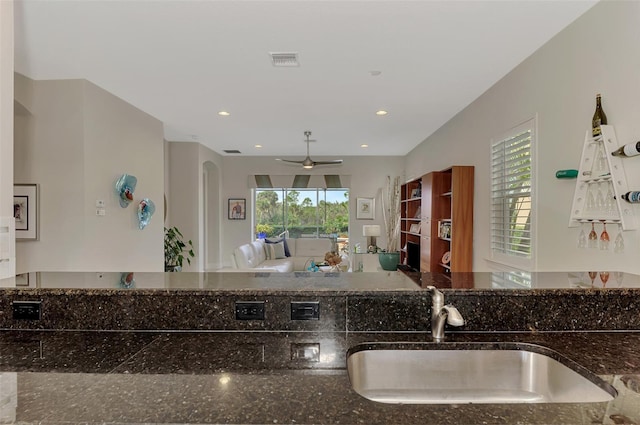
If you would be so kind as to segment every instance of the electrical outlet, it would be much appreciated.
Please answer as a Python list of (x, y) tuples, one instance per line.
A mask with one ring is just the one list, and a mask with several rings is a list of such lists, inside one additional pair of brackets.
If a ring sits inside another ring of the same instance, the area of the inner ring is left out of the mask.
[(265, 312), (264, 301), (236, 301), (235, 306), (235, 314), (236, 320), (265, 320)]
[(41, 301), (12, 301), (13, 313), (13, 320), (41, 320)]
[(291, 320), (319, 320), (320, 313), (319, 308), (319, 301), (314, 301), (302, 302), (292, 301), (290, 305), (291, 309)]

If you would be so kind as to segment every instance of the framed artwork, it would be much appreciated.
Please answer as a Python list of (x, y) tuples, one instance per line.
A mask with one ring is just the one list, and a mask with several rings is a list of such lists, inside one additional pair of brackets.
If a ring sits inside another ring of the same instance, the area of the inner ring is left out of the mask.
[(374, 202), (374, 198), (357, 198), (356, 209), (357, 207), (356, 214), (356, 219), (369, 219), (373, 220), (375, 218), (374, 213), (375, 207)]
[(228, 218), (231, 220), (242, 220), (246, 219), (246, 199), (242, 198), (229, 198), (228, 203)]
[(447, 221), (439, 221), (438, 224), (438, 237), (444, 239), (450, 239), (451, 237), (451, 222)]
[(38, 210), (38, 184), (14, 184), (14, 192), (13, 213), (15, 221), (15, 230), (16, 240), (38, 240), (39, 235), (38, 228), (39, 211)]
[(414, 223), (410, 225), (410, 233), (420, 234), (420, 228), (421, 227), (420, 223)]

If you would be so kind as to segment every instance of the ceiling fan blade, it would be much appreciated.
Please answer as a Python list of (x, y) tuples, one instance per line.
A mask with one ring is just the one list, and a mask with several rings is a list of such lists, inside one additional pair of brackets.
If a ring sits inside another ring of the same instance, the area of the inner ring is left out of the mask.
[(331, 165), (340, 164), (344, 161), (342, 160), (333, 160), (331, 161), (314, 161), (314, 165)]
[(281, 159), (277, 158), (276, 160), (286, 162), (298, 164), (302, 164), (304, 162), (302, 161), (291, 160)]

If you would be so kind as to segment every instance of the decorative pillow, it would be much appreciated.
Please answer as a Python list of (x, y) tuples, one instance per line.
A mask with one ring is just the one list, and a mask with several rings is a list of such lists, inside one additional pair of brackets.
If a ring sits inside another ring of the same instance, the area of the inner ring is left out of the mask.
[(280, 243), (272, 244), (268, 245), (273, 249), (274, 253), (275, 254), (274, 259), (282, 259), (286, 258), (285, 252), (285, 248), (284, 241)]
[(265, 243), (268, 244), (276, 244), (282, 242), (284, 247), (284, 251), (285, 257), (290, 257), (291, 255), (285, 238), (276, 239), (272, 238), (265, 238)]
[(274, 245), (275, 244), (265, 244), (266, 260), (272, 260), (276, 258), (275, 256), (276, 256)]

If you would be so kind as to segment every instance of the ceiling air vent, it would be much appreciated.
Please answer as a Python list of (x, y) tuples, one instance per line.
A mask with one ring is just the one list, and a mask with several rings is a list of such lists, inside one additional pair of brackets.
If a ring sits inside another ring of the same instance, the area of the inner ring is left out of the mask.
[(226, 149), (222, 151), (228, 154), (240, 154), (241, 152), (239, 150), (235, 149)]
[(271, 57), (273, 66), (278, 67), (295, 67), (299, 66), (298, 57), (297, 53), (278, 53), (270, 52)]

